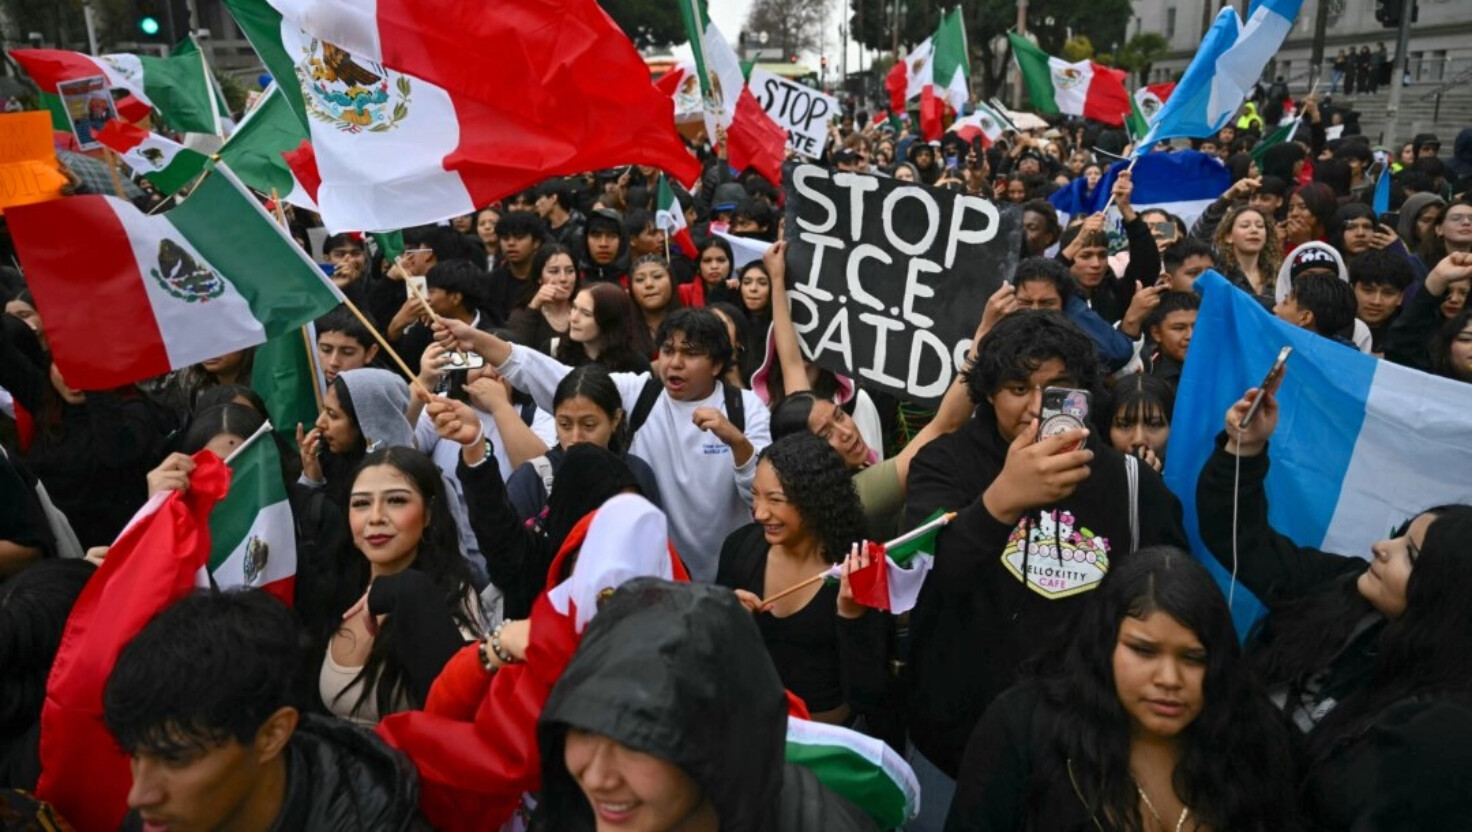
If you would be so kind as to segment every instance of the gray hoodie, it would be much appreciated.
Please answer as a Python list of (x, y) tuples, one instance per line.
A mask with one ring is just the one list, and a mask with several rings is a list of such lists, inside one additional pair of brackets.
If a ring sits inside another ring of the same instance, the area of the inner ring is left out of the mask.
[(1445, 201), (1438, 195), (1426, 192), (1414, 194), (1406, 198), (1400, 209), (1397, 232), (1402, 241), (1408, 249), (1414, 253), (1421, 242), (1415, 235), (1416, 231), (1416, 218), (1429, 204), (1444, 205)]
[(409, 396), (408, 384), (398, 375), (384, 369), (362, 368), (343, 372), (339, 376), (348, 389), (359, 427), (368, 451), (390, 446), (415, 447), (413, 432), (406, 418)]

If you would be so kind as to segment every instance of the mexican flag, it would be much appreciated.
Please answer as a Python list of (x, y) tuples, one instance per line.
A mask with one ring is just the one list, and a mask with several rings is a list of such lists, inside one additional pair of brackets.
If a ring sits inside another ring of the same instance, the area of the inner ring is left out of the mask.
[(824, 786), (845, 798), (867, 813), (883, 831), (901, 828), (920, 812), (920, 787), (912, 769), (900, 756), (884, 742), (850, 729), (789, 716), (786, 734), (785, 760), (811, 770)]
[(124, 162), (137, 174), (147, 179), (165, 196), (171, 195), (202, 173), (209, 158), (160, 135), (114, 119), (95, 135), (97, 140), (119, 154)]
[(884, 544), (865, 542), (871, 562), (868, 566), (851, 574), (850, 581), (855, 600), (866, 606), (898, 614), (912, 610), (932, 565), (936, 539), (941, 530), (955, 515), (939, 513), (909, 533)]
[(1299, 127), (1300, 119), (1293, 118), (1275, 129), (1273, 132), (1254, 145), (1249, 154), (1260, 166), (1267, 150), (1271, 147), (1291, 140)]
[(311, 196), (293, 174), (282, 154), (296, 150), (308, 137), (307, 129), (292, 110), (290, 101), (274, 81), (258, 99), (254, 108), (247, 112), (230, 137), (219, 150), (220, 159), (247, 185), (259, 193), (268, 195), (274, 192), (285, 201), (293, 205), (315, 211), (317, 207)]
[(271, 434), (271, 423), (267, 422), (225, 461), (231, 472), (229, 491), (209, 515), (211, 545), (208, 569), (211, 581), (220, 589), (260, 588), (278, 597), (287, 604), (292, 604), (297, 560), (294, 522), (283, 477), (280, 456)]
[(1006, 131), (1017, 131), (1016, 127), (1006, 115), (986, 104), (978, 103), (970, 115), (956, 120), (950, 129), (969, 143), (976, 136), (983, 136), (985, 146), (990, 146)]
[(729, 163), (737, 170), (752, 168), (774, 184), (781, 184), (781, 165), (786, 153), (786, 131), (774, 122), (762, 108), (748, 88), (738, 57), (720, 30), (709, 18), (701, 0), (680, 0), (680, 8), (691, 47), (703, 102), (707, 136), (714, 145), (717, 125), (725, 128)]
[(253, 358), (250, 385), (265, 401), (270, 421), (278, 426), (275, 432), (285, 440), (294, 443), (296, 426), (300, 424), (309, 428), (315, 421), (320, 411), (318, 398), (324, 388), (324, 381), (312, 356), (316, 349), (315, 325), (308, 324), (300, 329), (269, 339), (256, 348)]
[(944, 15), (935, 33), (909, 54), (905, 60), (907, 100), (925, 96), (927, 88), (934, 98), (941, 99), (954, 111), (960, 112), (969, 98), (967, 44), (959, 5)]
[(1143, 137), (1146, 133), (1150, 123), (1169, 98), (1176, 85), (1174, 81), (1165, 83), (1153, 84), (1137, 89), (1131, 99), (1131, 113), (1126, 125), (1131, 137)]
[[(164, 214), (147, 216), (128, 202), (109, 196), (79, 196), (6, 210), (6, 218), (39, 310), (47, 317), (47, 332), (56, 364), (71, 386), (84, 390), (111, 389), (180, 368), (296, 330), (343, 301), (342, 294), (264, 210), (226, 166), (217, 166), (205, 176), (183, 204)], [(108, 333), (107, 349), (97, 349), (97, 335)], [(79, 245), (76, 229), (86, 229), (85, 245)]]
[(1008, 36), (1034, 108), (1043, 113), (1080, 116), (1114, 126), (1121, 126), (1131, 111), (1131, 100), (1123, 84), (1127, 73), (1090, 61), (1069, 62), (1048, 55), (1030, 41), (1014, 32), (1009, 32)]
[(141, 102), (157, 110), (164, 121), (174, 130), (220, 135), (223, 129), (215, 103), (213, 82), (200, 52), (158, 58), (123, 53), (95, 56), (64, 50), (36, 49), (18, 49), (10, 52), (43, 93), (58, 95), (58, 84), (102, 76), (112, 89), (124, 89)]
[[(48, 680), (41, 720), (40, 760), (43, 768), (35, 794), (53, 805), (78, 829), (119, 829), (127, 809), (127, 796), (132, 780), (127, 754), (122, 751), (102, 720), (102, 690), (123, 647), (157, 614), (193, 590), (198, 571), (206, 564), (210, 549), (208, 517), (228, 488), (230, 476), (226, 466), (212, 453), (198, 453), (187, 491), (166, 490), (155, 494), (134, 517), (112, 545), (103, 564), (89, 580), (70, 613)], [(115, 318), (108, 337), (118, 332)]]
[(551, 177), (635, 162), (658, 166), (692, 184), (702, 170), (676, 133), (668, 100), (650, 84), (648, 69), (634, 47), (592, 0), (557, 0), (497, 5), (495, 14), (484, 14), (484, 6), (448, 0), (383, 0), (366, 6), (299, 0), (226, 0), (225, 4), (283, 90), (309, 135), (321, 184), (316, 199), (329, 230), (382, 231), (429, 223), (466, 213)]
[(665, 177), (661, 175), (658, 181), (656, 193), (656, 211), (655, 220), (657, 227), (663, 229), (670, 240), (677, 245), (686, 256), (692, 259), (697, 258), (698, 252), (685, 219), (684, 211)]

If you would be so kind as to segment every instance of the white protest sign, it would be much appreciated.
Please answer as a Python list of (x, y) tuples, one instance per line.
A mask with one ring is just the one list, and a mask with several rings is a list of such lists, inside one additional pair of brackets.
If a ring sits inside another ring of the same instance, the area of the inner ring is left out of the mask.
[(836, 98), (813, 88), (781, 77), (761, 69), (753, 69), (748, 80), (748, 87), (757, 101), (773, 120), (788, 131), (788, 147), (802, 155), (815, 158), (821, 155), (828, 137), (828, 127), (832, 118), (840, 113), (839, 103)]

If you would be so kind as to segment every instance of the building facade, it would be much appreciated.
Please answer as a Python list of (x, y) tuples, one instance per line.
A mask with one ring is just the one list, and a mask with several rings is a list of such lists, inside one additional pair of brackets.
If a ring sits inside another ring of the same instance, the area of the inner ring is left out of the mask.
[[(1322, 73), (1326, 77), (1337, 51), (1370, 46), (1373, 51), (1382, 41), (1393, 56), (1396, 46), (1397, 30), (1385, 28), (1375, 19), (1375, 0), (1304, 0), (1300, 16), (1269, 71), (1274, 76), (1284, 76), (1295, 90), (1309, 85), (1311, 73), (1310, 61), (1315, 21), (1320, 3), (1328, 4), (1328, 16)], [(1472, 69), (1472, 0), (1418, 0), (1419, 14), (1411, 29), (1409, 48), (1409, 70), (1414, 84), (1436, 85), (1451, 81)], [(1221, 0), (1134, 0), (1134, 17), (1128, 33), (1157, 32), (1166, 37), (1171, 52), (1152, 67), (1152, 81), (1173, 80), (1179, 76), (1193, 56), (1205, 32), (1223, 4)]]

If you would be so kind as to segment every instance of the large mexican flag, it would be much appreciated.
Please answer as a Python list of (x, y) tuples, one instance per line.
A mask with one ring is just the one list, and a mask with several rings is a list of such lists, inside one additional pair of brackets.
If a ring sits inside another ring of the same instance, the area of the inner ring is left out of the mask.
[(1069, 62), (1049, 55), (1030, 41), (1014, 32), (1009, 32), (1008, 36), (1031, 101), (1035, 109), (1043, 113), (1081, 116), (1114, 126), (1122, 126), (1131, 111), (1131, 100), (1124, 86), (1125, 72), (1090, 61)]

